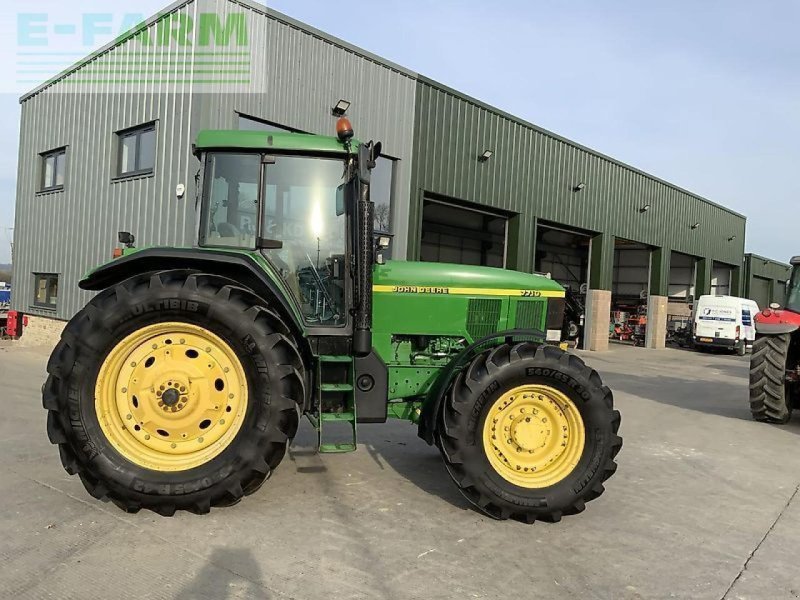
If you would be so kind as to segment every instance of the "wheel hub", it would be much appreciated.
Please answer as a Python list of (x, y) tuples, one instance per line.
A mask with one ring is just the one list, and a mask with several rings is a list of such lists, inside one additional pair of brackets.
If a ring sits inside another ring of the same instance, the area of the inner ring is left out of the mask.
[(162, 401), (165, 406), (169, 408), (173, 407), (177, 405), (181, 397), (179, 391), (174, 388), (170, 388), (165, 391), (162, 395)]
[(582, 418), (575, 404), (562, 392), (548, 386), (538, 385), (528, 385), (515, 388), (499, 397), (488, 411), (484, 424), (484, 450), (491, 465), (503, 478), (521, 487), (538, 488), (550, 486), (567, 477), (576, 466), (582, 455), (585, 442), (585, 431)]
[(208, 462), (228, 446), (240, 429), (248, 402), (246, 378), (240, 362), (228, 344), (213, 333), (201, 327), (184, 323), (161, 323), (140, 329), (124, 339), (112, 349), (101, 367), (96, 384), (96, 410), (101, 427), (109, 440), (124, 457), (141, 466), (162, 471), (186, 470)]

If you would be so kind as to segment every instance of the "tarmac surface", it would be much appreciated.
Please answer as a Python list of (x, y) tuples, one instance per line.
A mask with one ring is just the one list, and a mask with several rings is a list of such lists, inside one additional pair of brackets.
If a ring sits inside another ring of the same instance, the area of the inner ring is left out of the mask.
[(496, 522), (473, 511), (451, 482), (437, 452), (416, 437), (416, 428), (403, 422), (361, 426), (358, 452), (342, 455), (316, 455), (311, 427), (305, 422), (286, 459), (263, 488), (236, 506), (199, 517), (183, 513), (167, 519), (146, 511), (132, 516), (88, 496), (78, 478), (67, 476), (46, 436), (40, 393), (48, 352), (0, 342), (1, 415), (0, 433), (0, 597), (19, 599), (276, 599), (480, 598), (494, 599), (612, 598), (790, 599), (800, 597), (800, 415), (783, 427), (752, 422), (747, 405), (747, 357), (613, 346), (611, 352), (583, 354), (613, 390), (622, 418), (623, 446), (616, 475), (607, 482), (605, 495), (587, 505), (586, 511), (556, 524)]

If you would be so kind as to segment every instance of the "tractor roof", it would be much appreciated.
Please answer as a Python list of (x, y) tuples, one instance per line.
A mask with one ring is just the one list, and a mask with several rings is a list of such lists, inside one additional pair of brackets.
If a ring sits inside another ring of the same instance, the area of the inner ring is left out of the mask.
[(315, 154), (339, 154), (354, 153), (358, 145), (358, 140), (352, 140), (349, 149), (335, 137), (286, 132), (256, 131), (228, 130), (204, 130), (199, 133), (195, 145), (195, 153), (211, 150), (234, 150), (253, 151), (260, 150), (268, 152), (278, 151), (310, 153)]

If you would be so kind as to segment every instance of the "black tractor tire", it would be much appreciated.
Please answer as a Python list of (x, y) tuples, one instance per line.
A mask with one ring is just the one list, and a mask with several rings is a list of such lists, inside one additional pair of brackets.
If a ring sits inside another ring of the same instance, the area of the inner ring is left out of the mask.
[[(443, 403), (436, 440), (450, 475), (466, 499), (484, 513), (495, 519), (513, 518), (528, 523), (538, 520), (557, 522), (564, 516), (584, 511), (585, 503), (599, 497), (604, 491), (603, 482), (616, 471), (615, 458), (622, 446), (622, 439), (617, 435), (620, 424), (620, 413), (613, 409), (613, 393), (603, 384), (599, 375), (578, 357), (551, 346), (523, 343), (511, 346), (506, 344), (480, 354), (457, 377)], [(583, 420), (586, 433), (584, 450), (576, 466), (564, 479), (550, 486), (535, 489), (520, 487), (506, 480), (491, 465), (484, 450), (482, 432), (487, 414), (497, 399), (510, 389), (521, 385), (538, 383), (550, 386), (568, 396), (577, 407)]]
[(754, 419), (758, 421), (782, 424), (787, 422), (791, 418), (792, 409), (786, 384), (786, 368), (791, 338), (790, 334), (760, 336), (754, 341), (750, 362), (750, 386), (749, 391), (751, 412)]
[[(298, 427), (299, 407), (305, 400), (305, 371), (302, 359), (289, 328), (257, 295), (226, 278), (184, 270), (169, 270), (134, 277), (99, 294), (69, 322), (47, 365), (49, 376), (43, 388), (43, 405), (47, 412), (47, 430), (50, 441), (58, 446), (62, 463), (68, 474), (78, 475), (89, 493), (97, 499), (108, 500), (130, 513), (146, 508), (167, 517), (182, 509), (197, 514), (209, 513), (211, 506), (230, 506), (259, 488), (281, 461)], [(95, 386), (100, 367), (113, 347), (133, 332), (158, 322), (181, 322), (203, 327), (225, 341), (240, 360), (247, 384), (248, 400), (241, 427), (225, 449), (207, 462), (189, 469), (169, 472), (148, 469), (128, 460), (110, 444), (100, 426), (94, 405)]]

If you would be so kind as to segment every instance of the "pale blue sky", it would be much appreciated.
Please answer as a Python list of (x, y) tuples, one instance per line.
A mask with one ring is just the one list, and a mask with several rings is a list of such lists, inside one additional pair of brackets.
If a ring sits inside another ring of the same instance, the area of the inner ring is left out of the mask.
[[(748, 216), (747, 250), (784, 261), (799, 252), (797, 207), (800, 196), (800, 38), (795, 30), (800, 20), (800, 3), (791, 0), (758, 3), (747, 0), (673, 0), (666, 2), (571, 0), (523, 0), (499, 2), (407, 0), (402, 2), (350, 0), (342, 10), (323, 0), (281, 0), (268, 3), (273, 8), (530, 121), (670, 181)], [(13, 222), (19, 119), (18, 93), (0, 94), (0, 135), (6, 149), (0, 156), (0, 263), (8, 261), (6, 230)], [(13, 63), (16, 58), (16, 5), (0, 7), (0, 51)], [(55, 13), (75, 9), (53, 0), (34, 0), (24, 5), (24, 11)], [(150, 15), (164, 7), (167, 0), (138, 0), (135, 10)], [(107, 2), (92, 0), (80, 3), (82, 11), (109, 11)]]

